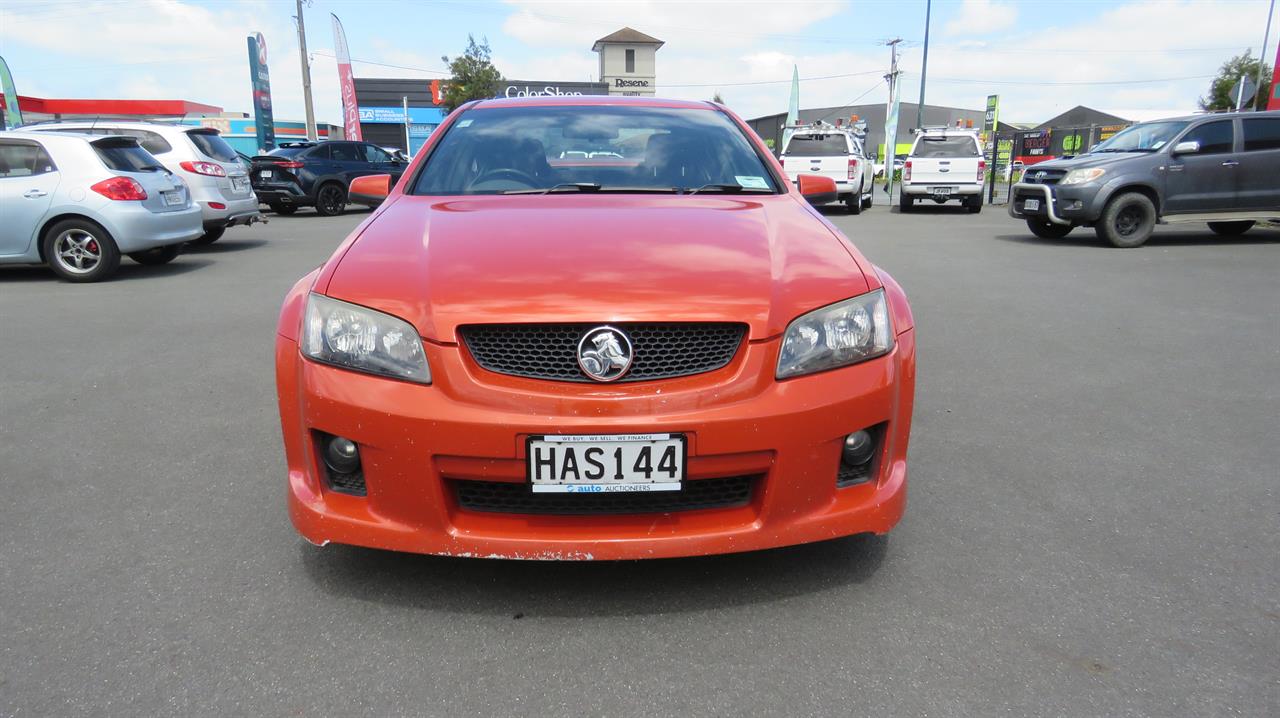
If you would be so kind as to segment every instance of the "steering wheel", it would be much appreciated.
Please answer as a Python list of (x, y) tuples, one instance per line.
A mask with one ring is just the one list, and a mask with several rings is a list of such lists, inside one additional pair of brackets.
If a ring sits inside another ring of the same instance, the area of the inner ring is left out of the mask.
[(512, 168), (499, 168), (487, 171), (470, 183), (471, 187), (490, 181), (501, 179), (506, 179), (517, 182), (531, 188), (539, 187), (540, 181), (525, 172)]

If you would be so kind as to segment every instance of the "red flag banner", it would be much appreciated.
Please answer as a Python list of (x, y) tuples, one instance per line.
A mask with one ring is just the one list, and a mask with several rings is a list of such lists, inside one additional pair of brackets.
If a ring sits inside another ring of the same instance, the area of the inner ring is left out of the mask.
[(347, 140), (362, 140), (359, 111), (356, 95), (349, 51), (343, 27), (338, 17), (331, 13), (336, 57), (343, 105), (344, 129), (344, 135)]

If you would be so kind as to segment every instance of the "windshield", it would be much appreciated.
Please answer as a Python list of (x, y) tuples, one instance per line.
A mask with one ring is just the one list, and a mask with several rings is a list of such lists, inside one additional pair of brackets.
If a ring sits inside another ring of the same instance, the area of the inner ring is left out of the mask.
[(203, 155), (212, 159), (227, 162), (236, 161), (239, 157), (234, 149), (214, 131), (193, 131), (188, 133), (189, 137)]
[(792, 136), (784, 152), (785, 155), (794, 157), (848, 155), (848, 150), (845, 136), (841, 134), (829, 134), (825, 135), (813, 134), (797, 134)]
[(417, 178), (412, 194), (428, 195), (490, 194), (548, 191), (671, 192), (695, 190), (777, 192), (773, 177), (742, 131), (720, 112), (715, 110), (620, 106), (528, 106), (474, 109), (465, 113), (447, 129)]
[(920, 137), (913, 151), (912, 156), (922, 158), (945, 158), (974, 157), (979, 155), (977, 144), (972, 136), (932, 136), (926, 135)]
[(1093, 147), (1089, 153), (1110, 152), (1154, 152), (1167, 144), (1188, 125), (1189, 121), (1164, 121), (1138, 124), (1130, 127)]

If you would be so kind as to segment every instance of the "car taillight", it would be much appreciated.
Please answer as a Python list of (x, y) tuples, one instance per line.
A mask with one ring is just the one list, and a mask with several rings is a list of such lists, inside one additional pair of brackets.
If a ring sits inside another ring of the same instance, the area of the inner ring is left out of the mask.
[(139, 201), (147, 199), (148, 195), (141, 185), (131, 178), (118, 176), (93, 184), (90, 189), (111, 200), (118, 201)]
[(301, 168), (305, 165), (301, 162), (297, 161), (283, 161), (285, 162), (276, 163), (276, 166), (283, 168), (290, 169), (296, 169)]
[(904, 164), (902, 172), (902, 181), (909, 181), (911, 178), (911, 168), (912, 164), (910, 160), (907, 160)]
[(192, 162), (188, 161), (180, 162), (180, 167), (185, 170), (192, 173), (209, 176), (222, 177), (226, 176), (225, 170), (219, 165), (212, 163), (200, 161)]
[(858, 167), (858, 161), (851, 157), (848, 161), (848, 179), (851, 180), (855, 179)]
[(985, 160), (979, 160), (977, 174), (976, 178), (978, 182), (983, 182), (985, 177), (985, 171), (986, 167)]

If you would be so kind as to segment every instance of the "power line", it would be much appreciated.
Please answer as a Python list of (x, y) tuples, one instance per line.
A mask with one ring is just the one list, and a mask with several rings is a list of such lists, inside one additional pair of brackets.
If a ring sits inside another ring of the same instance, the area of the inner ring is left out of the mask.
[[(793, 80), (789, 79), (756, 81), (712, 83), (686, 84), (672, 84), (662, 83), (658, 86), (665, 88), (687, 88), (746, 86), (790, 83)], [(800, 81), (816, 81), (861, 76), (880, 74), (879, 70), (823, 76), (800, 78)]]
[(936, 82), (942, 82), (964, 84), (1003, 85), (1016, 86), (1026, 86), (1030, 85), (1047, 87), (1074, 86), (1120, 85), (1151, 84), (1203, 79), (1217, 77), (1214, 74), (1165, 78), (1155, 78), (1135, 80), (1087, 81), (1059, 82), (1051, 82), (1035, 80), (1020, 81), (1012, 80), (999, 80), (964, 78), (931, 78)]

